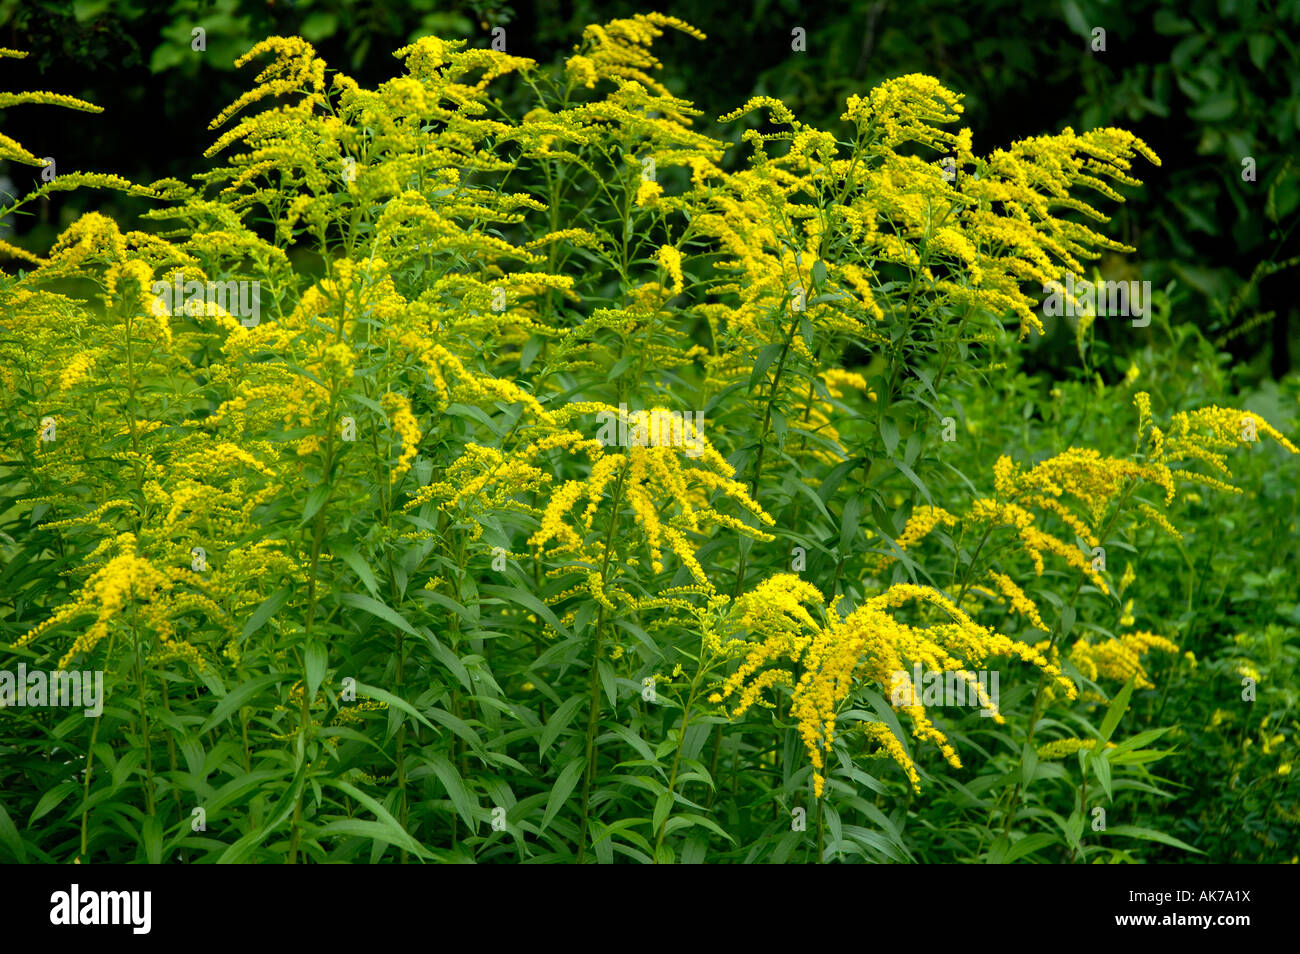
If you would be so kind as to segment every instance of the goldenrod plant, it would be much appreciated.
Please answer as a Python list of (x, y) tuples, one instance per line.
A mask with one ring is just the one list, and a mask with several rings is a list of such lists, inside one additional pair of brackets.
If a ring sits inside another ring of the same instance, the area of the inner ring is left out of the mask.
[[(1109, 233), (1107, 212), (1157, 155), (1124, 129), (1064, 130), (979, 153), (958, 94), (927, 74), (904, 75), (848, 98), (835, 129), (804, 124), (779, 100), (761, 96), (718, 118), (733, 140), (706, 131), (721, 108), (677, 96), (653, 47), (666, 32), (704, 36), (673, 16), (645, 14), (585, 29), (570, 57), (555, 65), (426, 35), (395, 52), (394, 77), (370, 89), (328, 65), (302, 37), (270, 37), (239, 58), (249, 89), (212, 120), (206, 170), (193, 180), (132, 183), (92, 172), (62, 171), (10, 210), (53, 190), (117, 188), (151, 204), (136, 222), (87, 212), (38, 254), (6, 241), (0, 281), (0, 669), (103, 673), (105, 706), (96, 719), (0, 685), (0, 854), (43, 862), (1128, 861), (1146, 844), (1194, 856), (1204, 845), (1146, 822), (1173, 793), (1153, 770), (1181, 759), (1179, 695), (1191, 690), (1212, 498), (1247, 499), (1263, 467), (1292, 482), (1296, 402), (1278, 416), (1220, 406), (1221, 388), (1180, 386), (1177, 346), (1111, 385), (1096, 376), (1103, 354), (1044, 382), (1019, 370), (1020, 354), (1055, 318), (1040, 305), (1049, 288), (1075, 288), (1102, 253), (1135, 253)], [(1294, 712), (1260, 730), (1271, 752), (1294, 744)], [(0, 95), (0, 103), (94, 108), (56, 93)], [(37, 154), (0, 137), (4, 157), (34, 163)]]

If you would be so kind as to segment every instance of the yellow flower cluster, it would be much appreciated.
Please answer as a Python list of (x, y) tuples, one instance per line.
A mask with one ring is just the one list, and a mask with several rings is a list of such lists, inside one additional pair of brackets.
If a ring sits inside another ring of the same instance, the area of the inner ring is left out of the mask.
[[(1068, 649), (1067, 655), (1070, 662), (1084, 678), (1093, 683), (1104, 677), (1122, 684), (1133, 678), (1135, 689), (1151, 689), (1155, 687), (1142, 660), (1150, 653), (1155, 651), (1176, 657), (1181, 650), (1173, 641), (1148, 631), (1136, 631), (1122, 634), (1114, 638), (1107, 637), (1094, 640), (1086, 637), (1076, 640)], [(1049, 642), (1045, 640), (1036, 644), (1035, 648), (1049, 655), (1053, 662), (1059, 661), (1060, 651), (1057, 647), (1049, 649)], [(1082, 697), (1089, 702), (1105, 702), (1105, 697), (1089, 691)]]
[[(915, 509), (895, 543), (903, 550), (913, 549), (940, 526), (990, 535), (998, 528), (1010, 528), (1039, 576), (1045, 571), (1044, 553), (1059, 557), (1106, 595), (1111, 590), (1099, 567), (1068, 538), (1073, 535), (1095, 549), (1103, 520), (1112, 519), (1140, 484), (1150, 484), (1161, 489), (1166, 506), (1176, 498), (1178, 481), (1194, 481), (1232, 492), (1239, 492), (1224, 480), (1173, 466), (1186, 460), (1200, 461), (1227, 477), (1226, 452), (1261, 434), (1271, 437), (1293, 454), (1298, 450), (1287, 438), (1256, 414), (1215, 407), (1174, 414), (1167, 435), (1152, 423), (1150, 397), (1145, 391), (1134, 395), (1142, 429), (1149, 429), (1151, 451), (1146, 461), (1107, 457), (1089, 448), (1071, 448), (1025, 469), (1003, 454), (993, 466), (995, 496), (975, 499), (962, 515), (929, 504)], [(1008, 575), (989, 570), (985, 580), (1008, 600), (1013, 611), (1025, 616), (1036, 628), (1047, 629), (1033, 604)], [(1163, 512), (1141, 500), (1132, 502), (1132, 509), (1145, 520), (1177, 538), (1181, 535)], [(1070, 532), (1065, 538), (1042, 527), (1042, 521), (1050, 516)], [(877, 574), (896, 559), (886, 552), (875, 561)], [(1121, 594), (1134, 577), (1130, 564), (1119, 587)]]
[(598, 80), (634, 81), (663, 96), (669, 95), (667, 89), (654, 79), (650, 71), (662, 69), (662, 63), (648, 50), (654, 40), (663, 35), (665, 28), (671, 28), (699, 39), (706, 38), (703, 33), (678, 18), (658, 13), (638, 14), (631, 18), (615, 19), (604, 25), (589, 25), (584, 30), (581, 44), (577, 48), (580, 52), (566, 60), (566, 70), (572, 83), (592, 89)]
[[(931, 671), (957, 674), (1001, 720), (991, 700), (981, 693), (969, 669), (995, 656), (1013, 657), (1037, 666), (1072, 698), (1076, 687), (1035, 648), (981, 626), (935, 589), (898, 583), (841, 619), (834, 605), (826, 607), (820, 590), (792, 574), (780, 574), (764, 581), (735, 601), (730, 624), (743, 640), (716, 648), (742, 660), (711, 697), (715, 704), (728, 700), (733, 719), (763, 702), (763, 693), (775, 686), (790, 687), (790, 708), (813, 767), (816, 796), (824, 790), (824, 755), (834, 741), (839, 710), (858, 685), (875, 685), (889, 691), (893, 707), (909, 715), (915, 739), (935, 743), (948, 763), (960, 768), (957, 752), (930, 719), (907, 674), (915, 663)], [(919, 784), (914, 765), (902, 745), (868, 726), (869, 734), (884, 746), (917, 788)], [(924, 627), (901, 622), (894, 613), (907, 603), (938, 610), (940, 620)]]
[(1005, 574), (990, 570), (988, 576), (1000, 592), (1008, 601), (1012, 610), (1026, 618), (1032, 626), (1039, 630), (1047, 631), (1048, 627), (1042, 618), (1035, 604), (1011, 578)]
[(417, 421), (411, 409), (409, 398), (403, 395), (390, 392), (383, 396), (381, 403), (389, 417), (392, 428), (399, 435), (402, 445), (402, 452), (390, 475), (390, 481), (395, 482), (410, 469), (411, 463), (418, 454), (421, 432)]
[[(44, 91), (30, 92), (0, 92), (0, 109), (15, 105), (30, 103), (59, 106), (85, 112), (100, 113), (103, 108), (71, 96)], [(0, 133), (0, 161), (12, 161), (34, 166), (45, 166), (45, 160), (37, 157), (12, 138)], [(28, 53), (3, 47), (0, 51), (0, 58), (25, 58)], [(21, 250), (4, 242), (0, 247), (0, 251), (21, 254)], [(10, 205), (6, 212), (15, 207)]]
[(1226, 464), (1228, 452), (1260, 441), (1260, 435), (1270, 437), (1290, 453), (1300, 453), (1300, 449), (1263, 418), (1253, 412), (1215, 406), (1175, 413), (1171, 418), (1166, 432), (1151, 423), (1150, 398), (1146, 392), (1137, 392), (1134, 399), (1139, 409), (1140, 427), (1149, 427), (1147, 434), (1152, 459), (1167, 465), (1182, 462), (1201, 462), (1219, 474), (1220, 478), (1181, 470), (1174, 471), (1179, 480), (1193, 480), (1221, 490), (1241, 492), (1221, 478), (1232, 476)]
[(682, 269), (682, 260), (680, 252), (672, 246), (662, 246), (656, 254), (656, 258), (672, 282), (670, 294), (676, 295), (681, 293), (684, 281)]
[[(624, 505), (630, 507), (649, 553), (653, 573), (664, 572), (663, 551), (671, 550), (697, 583), (708, 584), (708, 578), (698, 560), (692, 537), (714, 527), (724, 527), (758, 539), (772, 539), (739, 517), (719, 510), (714, 500), (729, 499), (745, 514), (768, 526), (774, 521), (751, 498), (744, 486), (734, 479), (734, 471), (690, 419), (663, 408), (628, 412), (606, 406), (603, 410), (631, 435), (626, 453), (597, 453), (588, 477), (566, 481), (554, 490), (529, 545), (548, 558), (562, 557), (596, 566), (604, 566), (614, 557), (608, 546), (613, 533), (598, 531), (594, 521), (603, 504), (607, 505), (606, 527), (614, 527), (621, 518)], [(594, 572), (588, 578), (601, 593), (613, 582)], [(574, 509), (586, 502), (575, 518)]]
[(27, 646), (54, 628), (91, 614), (95, 619), (82, 630), (59, 662), (59, 668), (64, 670), (78, 655), (89, 654), (108, 636), (114, 623), (125, 621), (127, 610), (133, 608), (146, 625), (159, 635), (167, 658), (184, 658), (198, 663), (197, 650), (187, 642), (173, 639), (174, 630), (167, 617), (193, 606), (220, 615), (221, 611), (212, 601), (196, 593), (173, 593), (179, 582), (173, 573), (165, 573), (137, 553), (137, 540), (133, 534), (125, 533), (112, 540), (111, 549), (119, 551), (90, 576), (76, 597), (17, 641), (15, 647)]
[(927, 537), (939, 526), (954, 527), (958, 524), (958, 519), (942, 508), (925, 505), (915, 509), (909, 518), (904, 529), (895, 542), (904, 550), (914, 546)]

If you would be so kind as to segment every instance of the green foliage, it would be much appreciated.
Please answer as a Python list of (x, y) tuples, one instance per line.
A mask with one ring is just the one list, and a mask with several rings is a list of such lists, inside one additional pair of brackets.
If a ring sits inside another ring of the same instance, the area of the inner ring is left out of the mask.
[[(254, 48), (260, 79), (212, 124), (219, 138), (194, 184), (67, 174), (3, 206), (8, 213), (73, 187), (114, 187), (152, 206), (138, 221), (88, 213), (0, 276), (0, 668), (102, 672), (103, 713), (37, 704), (0, 709), (0, 859), (29, 862), (1077, 862), (1294, 860), (1298, 588), (1289, 566), (1300, 531), (1289, 435), (1300, 430), (1297, 378), (1262, 387), (1195, 323), (1174, 321), (1201, 293), (1172, 278), (1156, 290), (1148, 324), (1113, 315), (1049, 316), (1036, 307), (1041, 285), (1118, 252), (1104, 216), (1146, 145), (1117, 128), (1062, 133), (976, 153), (969, 131), (949, 131), (959, 98), (931, 77), (912, 74), (859, 91), (823, 126), (800, 122), (778, 100), (756, 99), (730, 115), (739, 149), (702, 131), (698, 108), (659, 86), (650, 44), (685, 23), (643, 16), (586, 33), (563, 65), (427, 38), (400, 52), (399, 76), (370, 87), (328, 69), (304, 40), (276, 38)], [(947, 676), (989, 668), (1002, 675), (997, 707), (900, 698), (894, 676), (914, 664)], [(311, 31), (352, 38), (363, 10), (318, 6)], [(261, 21), (229, 4), (225, 32), (255, 30)], [(188, 8), (179, 4), (161, 49), (179, 49)], [(262, 320), (248, 321), (238, 283), (258, 286)], [(1024, 342), (1042, 321), (1057, 364)], [(171, 295), (177, 281), (202, 293), (186, 307)], [(85, 3), (71, 13), (91, 22), (111, 9)], [(1086, 28), (1087, 11), (1068, 3), (1064, 19)], [(595, 436), (613, 421), (633, 436)]]

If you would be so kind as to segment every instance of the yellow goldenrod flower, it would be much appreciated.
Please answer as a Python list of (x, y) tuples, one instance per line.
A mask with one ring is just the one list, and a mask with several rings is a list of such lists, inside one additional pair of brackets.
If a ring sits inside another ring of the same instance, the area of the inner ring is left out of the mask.
[(417, 455), (422, 434), (417, 421), (412, 411), (409, 399), (402, 395), (390, 392), (384, 395), (380, 403), (388, 415), (391, 426), (400, 438), (402, 445), (402, 452), (390, 476), (390, 481), (394, 482), (410, 468), (411, 463)]
[[(743, 658), (740, 665), (724, 682), (716, 695), (719, 701), (735, 697), (729, 712), (736, 719), (762, 700), (763, 692), (775, 686), (790, 687), (790, 714), (795, 720), (814, 769), (815, 792), (819, 798), (824, 786), (824, 755), (834, 741), (838, 709), (859, 681), (887, 688), (895, 708), (909, 715), (916, 740), (935, 742), (947, 762), (960, 768), (960, 759), (944, 734), (931, 722), (907, 675), (912, 663), (956, 674), (1000, 722), (995, 706), (968, 670), (993, 656), (1013, 656), (1039, 667), (1072, 699), (1075, 685), (1033, 647), (979, 626), (937, 590), (901, 583), (868, 600), (845, 618), (824, 606), (820, 591), (792, 573), (770, 577), (735, 602), (730, 623), (745, 641), (731, 645), (729, 654)], [(938, 610), (943, 620), (926, 627), (899, 622), (893, 612), (908, 602)], [(920, 785), (914, 770), (899, 745), (872, 730), (873, 736), (906, 772), (914, 787)]]

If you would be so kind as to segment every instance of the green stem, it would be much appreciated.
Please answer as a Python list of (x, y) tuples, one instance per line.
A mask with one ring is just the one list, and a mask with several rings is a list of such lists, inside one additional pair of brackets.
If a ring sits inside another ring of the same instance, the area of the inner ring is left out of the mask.
[[(316, 513), (313, 523), (307, 606), (305, 615), (302, 660), (303, 680), (296, 748), (300, 765), (307, 758), (311, 732), (309, 681), (306, 670), (306, 646), (310, 645), (318, 599), (318, 571), (326, 524), (326, 515), (330, 494), (328, 494)], [(330, 397), (326, 433), (326, 444), (323, 457), (322, 480), (328, 483), (333, 477), (335, 438), (334, 424), (338, 393), (338, 380), (332, 377), (330, 383)], [(294, 807), (288, 856), (288, 863), (295, 865), (302, 834), (303, 803), (308, 789), (305, 783), (300, 789)], [(335, 340), (342, 343), (345, 317), (345, 306), (341, 301), (336, 328)]]
[[(86, 756), (87, 762), (84, 777), (82, 805), (87, 807), (83, 807), (81, 818), (80, 860), (85, 861), (87, 857), (88, 837), (88, 816), (89, 810), (87, 805), (93, 771), (94, 747), (97, 743), (98, 733), (104, 717), (102, 713), (96, 718)], [(106, 669), (112, 657), (112, 650), (116, 633), (111, 633), (105, 657), (105, 665)]]
[[(707, 669), (702, 660), (694, 680), (684, 709), (678, 742), (674, 754), (667, 791), (671, 798), (674, 792), (687, 731), (691, 709), (697, 695), (700, 678)], [(660, 849), (666, 832), (666, 827), (669, 817), (667, 815), (658, 830), (654, 850), (653, 863), (658, 865)]]
[(132, 624), (132, 634), (135, 659), (134, 663), (140, 722), (139, 730), (145, 755), (146, 775), (146, 802), (148, 813), (152, 817), (155, 813), (155, 807), (153, 786), (152, 750), (149, 721), (146, 706), (144, 676), (138, 630), (134, 620)]
[[(602, 603), (594, 629), (589, 682), (589, 707), (585, 746), (586, 763), (580, 805), (581, 820), (577, 851), (577, 863), (584, 863), (590, 815), (590, 795), (596, 772), (597, 747), (596, 740), (601, 708), (599, 673), (599, 665), (606, 611), (606, 606)], [(613, 509), (605, 540), (604, 553), (600, 575), (602, 594), (607, 586), (607, 574), (629, 465), (625, 463), (620, 473), (614, 495)]]
[[(767, 396), (763, 420), (758, 441), (758, 445), (750, 477), (750, 497), (757, 503), (757, 491), (761, 476), (767, 436), (770, 429), (774, 402), (779, 389), (780, 382), (798, 324), (796, 317), (791, 320), (778, 361), (772, 384)], [(733, 600), (739, 597), (742, 592), (747, 561), (744, 551), (739, 556)]]

